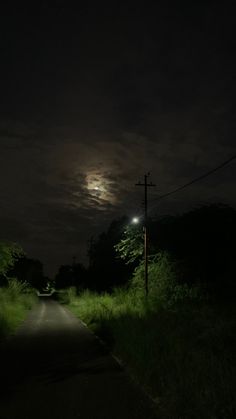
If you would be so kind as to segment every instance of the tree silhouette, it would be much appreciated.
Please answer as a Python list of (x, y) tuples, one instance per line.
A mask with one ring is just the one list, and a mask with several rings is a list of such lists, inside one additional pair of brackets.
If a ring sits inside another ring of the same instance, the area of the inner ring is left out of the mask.
[(77, 264), (69, 265), (64, 265), (60, 266), (58, 273), (56, 274), (55, 281), (55, 287), (58, 289), (63, 289), (69, 287), (75, 286), (78, 289), (86, 288), (87, 286), (87, 272), (84, 266), (80, 263), (75, 263)]
[(17, 243), (1, 242), (0, 243), (0, 286), (4, 286), (7, 285), (8, 281), (9, 273), (9, 272), (13, 267), (18, 259), (24, 254), (23, 249)]
[(43, 271), (43, 264), (38, 260), (32, 259), (25, 257), (23, 257), (16, 261), (14, 266), (9, 273), (11, 277), (12, 276), (17, 278), (21, 282), (25, 282), (36, 289), (41, 290), (47, 286), (48, 278), (45, 277)]
[(119, 259), (115, 250), (115, 245), (121, 240), (124, 230), (128, 223), (128, 218), (124, 216), (122, 218), (112, 221), (107, 231), (103, 233), (95, 240), (91, 241), (88, 251), (90, 262), (88, 283), (90, 288), (100, 291), (108, 290), (109, 291), (114, 287), (124, 285), (128, 280), (133, 270), (125, 264), (125, 262)]
[(236, 246), (236, 212), (234, 209), (222, 204), (215, 204), (201, 207), (179, 216), (173, 217), (167, 217), (152, 223), (150, 239), (152, 247), (157, 251), (162, 250), (167, 250), (173, 254), (178, 260), (182, 261), (185, 268), (185, 273), (183, 277), (185, 282), (194, 283), (198, 282), (206, 284), (211, 293), (230, 295), (235, 288), (235, 283), (234, 279), (236, 272), (235, 260)]
[[(178, 261), (182, 270), (179, 274), (179, 281), (190, 284), (203, 284), (210, 294), (229, 298), (235, 295), (236, 283), (234, 279), (236, 274), (235, 256), (236, 252), (236, 210), (221, 204), (214, 204), (198, 208), (178, 216), (168, 216), (153, 220), (148, 219), (149, 239), (149, 254), (155, 255), (160, 252), (167, 251)], [(140, 231), (128, 228), (115, 248), (121, 256), (128, 261), (133, 260), (141, 254), (140, 246), (141, 242)]]

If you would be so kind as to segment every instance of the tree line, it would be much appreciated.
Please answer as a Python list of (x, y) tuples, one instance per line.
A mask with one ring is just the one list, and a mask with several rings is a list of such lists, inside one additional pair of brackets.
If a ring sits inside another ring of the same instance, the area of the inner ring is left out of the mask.
[[(228, 298), (234, 297), (236, 267), (235, 263), (236, 243), (236, 210), (223, 204), (214, 204), (200, 207), (180, 215), (160, 217), (148, 220), (149, 240), (148, 244), (149, 252), (149, 270), (153, 272), (164, 259), (159, 255), (168, 255), (167, 259), (174, 267), (179, 284), (199, 285), (210, 294)], [(124, 216), (112, 221), (107, 230), (94, 239), (90, 241), (88, 248), (88, 268), (80, 263), (76, 263), (60, 266), (57, 274), (51, 281), (44, 275), (42, 263), (38, 260), (31, 259), (26, 256), (19, 245), (7, 243), (0, 243), (0, 286), (6, 284), (9, 277), (15, 277), (21, 282), (25, 282), (37, 289), (44, 290), (50, 284), (59, 289), (75, 286), (77, 290), (88, 289), (99, 292), (110, 291), (115, 287), (128, 286), (130, 280), (138, 269), (141, 275), (143, 256), (143, 238), (142, 223), (132, 226), (128, 217)]]
[(8, 242), (2, 241), (4, 242), (0, 242), (0, 287), (4, 287), (8, 285), (10, 279), (15, 279), (21, 283), (32, 287), (40, 291), (46, 288), (50, 282), (49, 278), (44, 275), (42, 262), (36, 259), (32, 259), (27, 257), (24, 251), (20, 245), (16, 243)]
[[(197, 208), (180, 215), (166, 216), (148, 220), (149, 240), (148, 244), (149, 250), (149, 266), (150, 272), (161, 259), (160, 255), (165, 254), (175, 270), (179, 283), (191, 286), (199, 285), (206, 290), (208, 294), (228, 298), (234, 297), (236, 267), (235, 263), (236, 245), (236, 210), (223, 204), (213, 204)], [(142, 222), (138, 225), (131, 225), (128, 217), (125, 216), (111, 222), (107, 230), (90, 242), (88, 250), (89, 265), (86, 270), (81, 264), (62, 266), (56, 276), (56, 284), (60, 287), (75, 286), (79, 289), (86, 288), (100, 292), (111, 291), (114, 287), (127, 286), (138, 268), (141, 269), (143, 258), (143, 239)]]

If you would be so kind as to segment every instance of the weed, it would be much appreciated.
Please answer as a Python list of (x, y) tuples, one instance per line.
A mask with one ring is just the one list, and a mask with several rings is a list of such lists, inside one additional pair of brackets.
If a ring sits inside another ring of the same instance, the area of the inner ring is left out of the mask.
[(0, 288), (0, 339), (7, 335), (13, 332), (17, 327), (24, 319), (28, 311), (36, 301), (36, 294), (28, 287), (24, 284), (19, 283), (17, 280), (13, 279), (9, 281), (8, 287)]
[(160, 417), (164, 419), (196, 419), (200, 417), (204, 419), (232, 419), (236, 417), (236, 403), (234, 395), (236, 384), (236, 376), (234, 355), (236, 351), (235, 326), (235, 309), (230, 309), (211, 306), (203, 301), (180, 299), (176, 305), (169, 306), (161, 304), (160, 300), (151, 299), (150, 304), (139, 291), (117, 289), (111, 294), (98, 295), (87, 291), (78, 296), (73, 295), (70, 301), (69, 308), (83, 320), (98, 334), (113, 347), (113, 351), (121, 357), (138, 381), (143, 385), (156, 401), (157, 411)]

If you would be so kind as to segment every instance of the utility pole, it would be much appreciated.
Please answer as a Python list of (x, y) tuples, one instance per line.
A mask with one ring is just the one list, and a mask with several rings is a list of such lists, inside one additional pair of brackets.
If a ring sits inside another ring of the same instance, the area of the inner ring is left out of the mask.
[(151, 182), (149, 184), (148, 182), (148, 178), (150, 175), (150, 173), (144, 175), (144, 183), (138, 182), (140, 183), (135, 184), (135, 186), (143, 186), (144, 188), (144, 239), (144, 253), (145, 273), (145, 288), (146, 296), (148, 296), (148, 290), (149, 292), (148, 283), (148, 224), (148, 207), (147, 192), (147, 188), (157, 186)]

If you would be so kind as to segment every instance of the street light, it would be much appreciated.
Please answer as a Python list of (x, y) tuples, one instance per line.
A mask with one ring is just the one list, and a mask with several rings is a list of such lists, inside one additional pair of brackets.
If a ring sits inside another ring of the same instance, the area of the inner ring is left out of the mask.
[(138, 224), (139, 222), (139, 218), (137, 217), (133, 217), (132, 222), (134, 224)]

